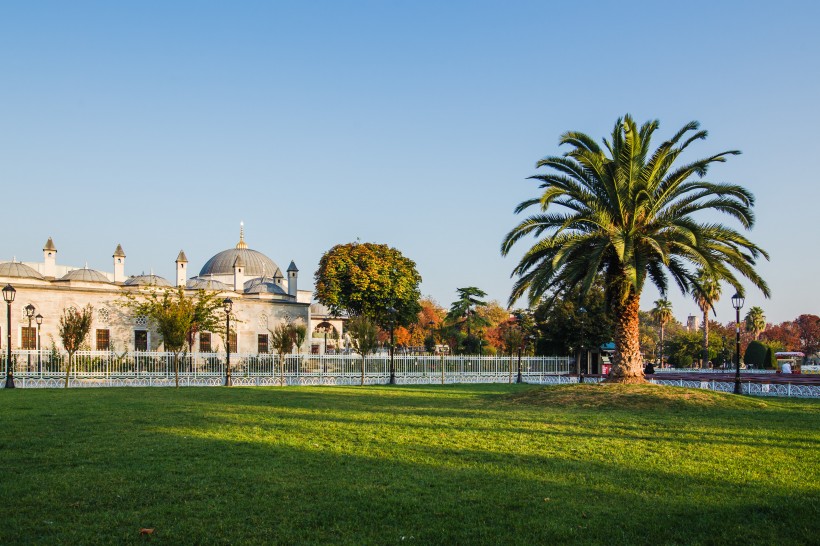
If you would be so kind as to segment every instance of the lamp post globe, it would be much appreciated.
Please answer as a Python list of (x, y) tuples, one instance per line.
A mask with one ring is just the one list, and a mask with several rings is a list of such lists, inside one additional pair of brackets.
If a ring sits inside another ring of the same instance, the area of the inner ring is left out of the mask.
[(734, 389), (734, 394), (742, 394), (742, 388), (740, 378), (740, 310), (744, 304), (744, 299), (741, 293), (737, 293), (731, 298), (732, 304), (736, 311), (736, 369)]
[(225, 386), (232, 386), (230, 359), (230, 319), (233, 303), (230, 298), (225, 298), (223, 301), (223, 308), (226, 314), (226, 336), (225, 340), (226, 352), (226, 367)]
[(12, 354), (11, 345), (12, 340), (11, 331), (11, 305), (14, 300), (16, 295), (16, 291), (12, 285), (7, 284), (2, 291), (4, 301), (7, 303), (7, 347), (6, 370), (6, 375), (5, 388), (13, 388), (15, 387), (13, 375)]

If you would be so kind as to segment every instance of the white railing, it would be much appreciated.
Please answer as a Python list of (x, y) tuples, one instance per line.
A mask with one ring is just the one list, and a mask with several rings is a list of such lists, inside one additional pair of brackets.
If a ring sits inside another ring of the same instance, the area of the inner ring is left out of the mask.
[[(363, 364), (365, 384), (387, 383), (391, 378), (390, 359), (388, 355), (370, 355), (363, 360), (359, 355), (324, 355), (286, 354), (282, 371), (277, 354), (230, 354), (231, 375), (236, 384), (361, 384)], [(462, 356), (420, 356), (394, 355), (392, 376), (399, 383), (516, 382), (519, 362), (516, 357)], [(69, 381), (118, 379), (117, 385), (128, 379), (138, 380), (149, 379), (158, 383), (174, 379), (174, 354), (166, 352), (134, 352), (78, 351), (74, 356)], [(56, 351), (17, 351), (11, 353), (15, 379), (26, 380), (64, 380), (68, 363), (68, 353)], [(180, 377), (185, 384), (215, 384), (226, 375), (226, 353), (182, 353), (177, 361)], [(566, 357), (522, 357), (520, 361), (522, 377), (525, 381), (540, 382), (543, 376), (570, 373), (570, 359)], [(5, 352), (0, 358), (0, 369), (5, 370)]]
[[(706, 374), (710, 373), (719, 374), (735, 373), (735, 367), (729, 368), (663, 368), (655, 368), (655, 373), (673, 373), (678, 374), (683, 373), (702, 374)], [(776, 373), (776, 370), (772, 370), (749, 368), (741, 368), (741, 374), (772, 374)]]

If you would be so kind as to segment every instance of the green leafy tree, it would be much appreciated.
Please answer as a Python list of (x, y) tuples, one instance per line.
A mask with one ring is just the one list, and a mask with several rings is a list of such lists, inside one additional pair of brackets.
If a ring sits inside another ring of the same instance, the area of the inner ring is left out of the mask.
[(68, 388), (69, 380), (73, 364), (74, 355), (80, 348), (87, 336), (91, 327), (93, 315), (93, 307), (89, 304), (80, 311), (72, 307), (65, 309), (59, 320), (59, 333), (63, 346), (68, 353), (69, 357), (66, 373), (64, 388)]
[(376, 325), (365, 316), (359, 316), (351, 319), (347, 324), (347, 331), (350, 336), (352, 348), (357, 354), (361, 355), (361, 385), (364, 385), (365, 375), (365, 360), (366, 356), (372, 353), (378, 346), (378, 329)]
[(719, 278), (701, 269), (697, 271), (692, 283), (691, 293), (695, 301), (702, 313), (703, 322), (702, 329), (702, 360), (701, 365), (704, 367), (709, 360), (709, 310), (715, 311), (714, 305), (720, 299), (721, 290)]
[(479, 328), (488, 326), (490, 323), (477, 309), (488, 305), (482, 298), (486, 297), (487, 293), (476, 287), (457, 288), (458, 297), (451, 305), (450, 310), (444, 320), (456, 329), (466, 333), (466, 337), (461, 340), (461, 352), (474, 353), (479, 351), (479, 338), (472, 335), (473, 331)]
[(269, 329), (272, 346), (278, 354), (278, 359), (280, 375), (280, 381), (283, 386), (285, 384), (284, 371), (284, 367), (286, 355), (290, 353), (296, 343), (296, 334), (295, 327), (288, 323), (283, 322), (276, 325), (273, 329)]
[(604, 275), (607, 298), (615, 320), (615, 352), (610, 380), (624, 382), (644, 382), (639, 339), (639, 318), (640, 298), (647, 276), (665, 295), (670, 275), (684, 293), (693, 286), (695, 268), (705, 269), (743, 293), (743, 287), (736, 273), (748, 279), (768, 297), (770, 289), (753, 268), (758, 257), (768, 255), (739, 232), (716, 222), (702, 223), (695, 218), (703, 213), (716, 212), (728, 214), (749, 230), (754, 224), (752, 193), (740, 186), (703, 180), (710, 166), (740, 152), (727, 151), (685, 164), (676, 163), (680, 155), (693, 143), (708, 136), (695, 121), (688, 124), (653, 151), (650, 140), (660, 124), (653, 120), (639, 127), (629, 115), (615, 123), (610, 140), (605, 140), (603, 149), (590, 136), (577, 132), (566, 132), (559, 142), (571, 148), (562, 156), (550, 156), (538, 162), (537, 167), (547, 167), (551, 172), (531, 177), (541, 182), (541, 194), (518, 204), (517, 213), (536, 206), (539, 212), (523, 220), (506, 235), (500, 251), (506, 256), (523, 237), (534, 236), (539, 239), (523, 256), (512, 273), (517, 276), (510, 298), (510, 305), (526, 293), (532, 305), (555, 288), (579, 286), (583, 293), (590, 289), (599, 273)]
[(766, 321), (763, 309), (755, 305), (754, 307), (750, 308), (745, 317), (745, 327), (747, 331), (752, 333), (755, 341), (759, 339), (760, 334), (766, 329)]
[(293, 329), (294, 337), (294, 343), (300, 353), (307, 337), (307, 326), (303, 323), (300, 322), (292, 325)]
[(500, 339), (501, 339), (503, 352), (511, 357), (509, 367), (509, 382), (513, 383), (513, 367), (512, 359), (517, 351), (520, 359), (520, 353), (523, 349), (525, 341), (525, 334), (524, 330), (515, 318), (511, 318), (499, 326)]
[(199, 290), (190, 296), (182, 286), (165, 288), (153, 288), (134, 293), (130, 292), (125, 294), (125, 299), (121, 304), (137, 316), (144, 316), (161, 337), (165, 350), (173, 353), (173, 360), (175, 379), (175, 386), (179, 388), (179, 357), (193, 338), (193, 333), (199, 331), (209, 331), (220, 332), (225, 318), (223, 303), (218, 293)]
[(654, 320), (659, 326), (660, 330), (660, 361), (663, 365), (664, 357), (664, 337), (666, 324), (673, 318), (672, 311), (672, 305), (670, 301), (664, 298), (662, 298), (655, 301), (651, 313)]
[(561, 354), (578, 353), (582, 347), (598, 347), (602, 344), (612, 341), (613, 327), (612, 319), (606, 305), (603, 278), (599, 277), (589, 291), (584, 294), (579, 286), (563, 291), (543, 300), (534, 310), (533, 315), (537, 330), (538, 343), (537, 354)]
[(397, 250), (386, 245), (354, 242), (335, 246), (323, 255), (315, 275), (315, 296), (318, 301), (329, 308), (333, 314), (363, 315), (369, 317), (382, 327), (386, 327), (392, 318), (388, 308), (394, 308), (396, 325), (405, 326), (414, 323), (421, 308), (419, 302), (420, 296), (419, 285), (422, 280), (413, 261), (405, 257)]

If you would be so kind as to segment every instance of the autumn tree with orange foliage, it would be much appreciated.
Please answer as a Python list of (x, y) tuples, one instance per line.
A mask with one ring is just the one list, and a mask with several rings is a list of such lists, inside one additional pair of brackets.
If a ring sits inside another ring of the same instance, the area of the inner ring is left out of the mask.
[(435, 300), (428, 296), (420, 300), (421, 309), (418, 314), (418, 321), (409, 327), (410, 335), (409, 345), (419, 347), (428, 345), (428, 340), (432, 338), (434, 346), (437, 341), (437, 332), (441, 325), (447, 312), (443, 307), (438, 304)]

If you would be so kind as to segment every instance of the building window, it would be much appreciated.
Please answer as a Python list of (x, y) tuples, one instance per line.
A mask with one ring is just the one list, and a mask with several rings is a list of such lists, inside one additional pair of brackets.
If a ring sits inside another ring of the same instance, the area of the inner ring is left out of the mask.
[(108, 351), (110, 348), (110, 330), (106, 329), (96, 329), (96, 349), (99, 351)]
[(36, 350), (36, 327), (28, 327), (24, 326), (21, 330), (22, 330), (22, 339), (21, 348), (24, 350)]
[(230, 352), (235, 353), (237, 352), (237, 333), (235, 332), (230, 332), (229, 337), (228, 335), (229, 341)]
[(269, 341), (268, 334), (258, 334), (258, 353), (265, 354), (269, 352)]
[(147, 330), (134, 330), (134, 347), (136, 351), (148, 351), (148, 334)]
[(199, 352), (212, 352), (211, 343), (211, 332), (201, 332), (199, 335)]

